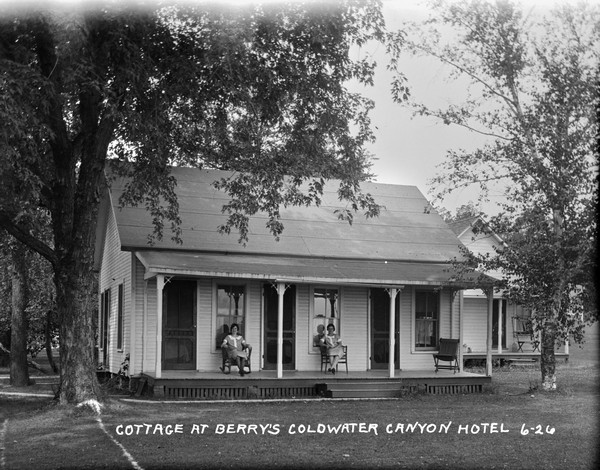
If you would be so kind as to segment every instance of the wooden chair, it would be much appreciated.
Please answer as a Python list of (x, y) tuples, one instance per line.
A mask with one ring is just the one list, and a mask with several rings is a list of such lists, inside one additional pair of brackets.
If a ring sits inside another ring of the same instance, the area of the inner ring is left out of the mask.
[[(440, 338), (439, 343), (439, 349), (438, 353), (434, 353), (433, 356), (436, 374), (439, 369), (445, 369), (454, 370), (454, 374), (459, 368), (458, 358), (459, 350), (459, 339), (446, 339)], [(440, 361), (450, 363), (448, 364), (440, 364)]]
[[(222, 347), (221, 349), (222, 353), (222, 365), (220, 369), (223, 373), (228, 374), (231, 372), (231, 366), (237, 366), (237, 362), (231, 360), (231, 357), (228, 352), (226, 348)], [(247, 356), (248, 356), (244, 367), (248, 369), (246, 373), (251, 373), (251, 361), (252, 345), (246, 344), (245, 348), (248, 352)]]
[[(339, 370), (339, 364), (345, 364), (346, 370), (347, 375), (348, 373), (347, 350), (348, 346), (342, 345), (343, 351), (343, 355), (340, 357), (336, 366), (336, 372), (340, 371)], [(325, 372), (329, 368), (326, 366), (330, 365), (329, 357), (327, 354), (327, 349), (323, 347), (321, 349), (321, 372), (323, 372), (323, 368), (325, 365)]]

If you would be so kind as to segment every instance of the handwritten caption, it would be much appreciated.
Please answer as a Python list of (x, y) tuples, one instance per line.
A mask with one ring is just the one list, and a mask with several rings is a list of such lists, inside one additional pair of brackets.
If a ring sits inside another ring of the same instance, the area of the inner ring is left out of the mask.
[(368, 434), (372, 435), (389, 434), (447, 434), (452, 433), (468, 435), (518, 433), (523, 436), (532, 435), (552, 435), (556, 432), (555, 428), (549, 425), (535, 424), (531, 425), (524, 423), (511, 429), (504, 423), (495, 422), (471, 424), (460, 424), (449, 421), (445, 423), (421, 423), (417, 421), (413, 423), (391, 423), (387, 424), (369, 423), (351, 423), (329, 424), (322, 423), (310, 424), (270, 424), (219, 423), (214, 425), (204, 424), (168, 424), (156, 423), (120, 424), (116, 426), (115, 433), (120, 436), (161, 435), (167, 436), (177, 434), (204, 435), (212, 434), (217, 435), (251, 435), (274, 436), (286, 433), (292, 435), (327, 434), (331, 435), (344, 434)]

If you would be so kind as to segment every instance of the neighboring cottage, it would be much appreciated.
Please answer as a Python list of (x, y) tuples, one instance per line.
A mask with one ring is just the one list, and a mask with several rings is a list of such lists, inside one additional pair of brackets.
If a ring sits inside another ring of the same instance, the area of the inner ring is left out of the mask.
[[(520, 306), (510, 302), (504, 297), (502, 292), (495, 292), (493, 297), (492, 320), (491, 324), (492, 332), (492, 342), (491, 347), (494, 358), (514, 359), (518, 357), (525, 358), (537, 358), (540, 354), (538, 335), (532, 334), (531, 313)], [(478, 358), (485, 357), (487, 345), (488, 319), (488, 299), (484, 291), (477, 289), (468, 289), (463, 292), (463, 323), (462, 342), (464, 346), (464, 358)], [(480, 216), (468, 216), (449, 223), (450, 227), (465, 247), (475, 254), (495, 254), (495, 248), (502, 246), (504, 242), (498, 235), (491, 230)], [(557, 357), (568, 357), (568, 345), (556, 349)], [(485, 272), (489, 277), (501, 279), (501, 272)]]
[(246, 340), (253, 345), (252, 371), (273, 370), (280, 379), (286, 371), (320, 371), (320, 354), (315, 338), (321, 327), (333, 323), (348, 348), (349, 371), (387, 370), (390, 378), (401, 370), (433, 370), (432, 353), (437, 350), (439, 338), (458, 338), (460, 325), (459, 290), (475, 285), (467, 279), (459, 284), (449, 282), (452, 274), (447, 260), (460, 256), (458, 238), (435, 211), (424, 210), (430, 205), (416, 187), (371, 183), (361, 185), (384, 208), (378, 218), (369, 219), (357, 214), (352, 225), (338, 220), (333, 211), (340, 206), (334, 183), (327, 187), (320, 207), (289, 207), (282, 210), (283, 234), (277, 242), (265, 227), (266, 217), (258, 215), (251, 218), (248, 244), (239, 244), (237, 234), (220, 235), (216, 228), (225, 221), (220, 209), (229, 198), (210, 184), (225, 172), (174, 167), (182, 226), (182, 246), (171, 242), (168, 234), (153, 246), (146, 244), (153, 225), (145, 208), (118, 208), (118, 200), (123, 188), (123, 180), (115, 181), (102, 206), (97, 257), (100, 269), (99, 363), (107, 370), (116, 373), (129, 354), (129, 372), (160, 379), (177, 370), (177, 378), (218, 371), (221, 364), (220, 340), (233, 322), (238, 323)]

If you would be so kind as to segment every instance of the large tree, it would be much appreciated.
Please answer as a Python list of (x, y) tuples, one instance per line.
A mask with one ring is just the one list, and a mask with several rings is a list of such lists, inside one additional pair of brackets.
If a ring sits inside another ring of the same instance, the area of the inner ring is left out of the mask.
[(483, 200), (493, 191), (503, 190), (503, 198), (497, 198), (500, 213), (490, 220), (490, 226), (507, 243), (493, 255), (474, 257), (473, 262), (481, 268), (504, 272), (501, 287), (509, 298), (531, 310), (536, 328), (541, 336), (541, 373), (543, 389), (556, 389), (555, 345), (571, 336), (581, 341), (584, 324), (596, 320), (594, 275), (596, 262), (598, 188), (597, 184), (598, 76), (600, 61), (600, 11), (597, 5), (563, 5), (544, 12), (534, 9), (524, 14), (518, 5), (505, 1), (434, 2), (432, 19), (424, 25), (406, 42), (409, 52), (436, 58), (444, 64), (452, 78), (465, 85), (467, 93), (463, 101), (440, 107), (430, 103), (412, 101), (418, 114), (436, 117), (445, 123), (464, 127), (487, 138), (486, 143), (475, 150), (454, 149), (449, 151), (438, 175), (433, 181), (440, 198), (457, 189), (472, 185), (478, 186)]
[[(61, 342), (61, 403), (78, 403), (99, 398), (93, 353), (94, 342), (92, 320), (97, 304), (94, 292), (93, 260), (98, 208), (108, 157), (121, 164), (111, 166), (132, 179), (122, 203), (147, 205), (155, 221), (155, 236), (161, 238), (165, 222), (169, 223), (179, 239), (177, 205), (169, 165), (188, 165), (234, 170), (231, 178), (214, 183), (233, 197), (223, 210), (229, 216), (221, 231), (237, 231), (242, 242), (247, 236), (247, 215), (261, 211), (268, 214), (268, 226), (276, 237), (281, 234), (280, 205), (319, 204), (325, 179), (339, 178), (339, 196), (349, 204), (339, 217), (350, 218), (355, 210), (364, 209), (371, 216), (379, 209), (370, 196), (360, 192), (359, 183), (368, 177), (369, 159), (362, 145), (372, 139), (368, 116), (371, 103), (346, 89), (349, 79), (371, 85), (374, 65), (365, 60), (353, 61), (348, 57), (351, 46), (382, 37), (383, 21), (377, 2), (348, 0), (323, 3), (286, 3), (222, 8), (206, 3), (151, 8), (113, 2), (75, 11), (64, 9), (3, 11), (0, 29), (0, 170), (0, 227), (51, 261), (54, 273)], [(37, 237), (21, 222), (22, 211), (41, 207), (51, 215), (52, 244)]]

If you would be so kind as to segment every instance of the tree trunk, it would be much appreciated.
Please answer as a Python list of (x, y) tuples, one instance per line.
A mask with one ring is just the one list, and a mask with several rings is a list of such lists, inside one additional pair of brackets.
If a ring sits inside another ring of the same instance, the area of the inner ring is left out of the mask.
[(26, 386), (30, 385), (27, 357), (27, 341), (28, 325), (26, 313), (27, 297), (28, 297), (27, 286), (27, 267), (25, 257), (25, 247), (19, 242), (15, 242), (11, 255), (12, 259), (12, 271), (11, 275), (12, 289), (11, 343), (10, 368), (10, 384), (16, 386)]
[(55, 230), (56, 250), (58, 258), (55, 268), (56, 299), (60, 339), (60, 387), (59, 398), (61, 404), (79, 404), (86, 401), (99, 399), (99, 386), (96, 374), (96, 365), (94, 361), (94, 341), (93, 316), (97, 314), (96, 276), (93, 271), (96, 227), (99, 201), (97, 192), (91, 191), (92, 196), (85, 205), (82, 201), (83, 196), (78, 198), (79, 209), (73, 225), (78, 227), (76, 236), (65, 234), (61, 237), (56, 236), (70, 224), (61, 221), (62, 212), (56, 216), (59, 228)]
[(52, 316), (53, 314), (52, 310), (48, 310), (46, 317), (45, 338), (45, 346), (47, 358), (52, 371), (57, 374), (58, 370), (58, 366), (57, 366), (53, 356), (51, 336), (52, 332)]
[(552, 320), (546, 320), (541, 331), (541, 362), (540, 362), (542, 377), (542, 389), (546, 391), (556, 390), (556, 375), (555, 371), (556, 367), (555, 349), (556, 339), (556, 323)]
[(59, 397), (61, 404), (77, 404), (89, 400), (99, 400), (99, 389), (93, 354), (94, 342), (92, 323), (92, 318), (97, 310), (95, 291), (94, 287), (95, 277), (91, 269), (81, 269), (85, 265), (77, 263), (70, 269), (63, 270), (62, 276), (58, 272), (56, 282), (58, 311), (60, 322), (60, 376), (61, 384)]
[[(554, 303), (546, 314), (542, 324), (541, 337), (541, 358), (540, 363), (542, 378), (542, 389), (545, 391), (551, 391), (556, 390), (556, 365), (555, 348), (558, 328), (557, 321), (559, 317), (561, 306), (561, 294), (564, 290), (564, 278), (559, 281), (554, 293)], [(553, 230), (556, 240), (556, 253), (558, 253), (558, 273), (563, 273), (565, 269), (565, 264), (561, 254), (561, 248), (560, 244), (563, 234), (564, 212), (560, 207), (553, 209)]]

